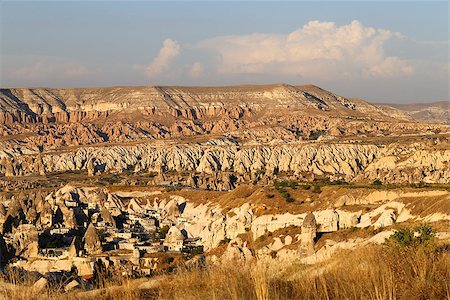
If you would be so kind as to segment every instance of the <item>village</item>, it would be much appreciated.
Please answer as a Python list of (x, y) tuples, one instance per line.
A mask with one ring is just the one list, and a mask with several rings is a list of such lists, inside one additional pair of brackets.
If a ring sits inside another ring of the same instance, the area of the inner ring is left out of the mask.
[(170, 209), (164, 206), (141, 205), (136, 199), (117, 195), (94, 192), (90, 193), (75, 192), (68, 187), (46, 197), (33, 195), (27, 197), (19, 196), (3, 202), (2, 209), (3, 213), (8, 212), (2, 216), (3, 230), (2, 240), (0, 244), (3, 265), (44, 275), (53, 274), (68, 274), (78, 276), (87, 282), (93, 279), (100, 266), (111, 275), (116, 274), (123, 276), (136, 277), (149, 276), (157, 272), (171, 270), (175, 267), (177, 262), (184, 262), (194, 255), (203, 253), (203, 246), (197, 242), (201, 239), (194, 237), (188, 238), (186, 232), (177, 228), (188, 221), (180, 216), (180, 209), (175, 201), (169, 203)]

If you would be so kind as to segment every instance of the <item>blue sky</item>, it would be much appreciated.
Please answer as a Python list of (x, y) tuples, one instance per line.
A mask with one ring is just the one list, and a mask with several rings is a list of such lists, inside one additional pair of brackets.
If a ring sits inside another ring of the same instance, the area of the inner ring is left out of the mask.
[(356, 97), (379, 102), (424, 102), (448, 99), (449, 35), (448, 2), (268, 2), (190, 2), (121, 2), (105, 1), (65, 2), (61, 1), (43, 2), (3, 1), (1, 5), (1, 86), (79, 87), (121, 85), (219, 85), (253, 83), (278, 83), (301, 84), (312, 83), (347, 97)]

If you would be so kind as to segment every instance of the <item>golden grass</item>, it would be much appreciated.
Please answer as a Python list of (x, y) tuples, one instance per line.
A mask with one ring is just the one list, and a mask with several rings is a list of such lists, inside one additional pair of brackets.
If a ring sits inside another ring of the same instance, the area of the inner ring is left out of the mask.
[[(258, 264), (245, 266), (233, 263), (204, 269), (180, 270), (175, 274), (159, 276), (151, 279), (141, 279), (117, 278), (109, 283), (102, 289), (65, 293), (60, 289), (53, 287), (37, 294), (29, 288), (0, 288), (0, 299), (131, 299), (200, 299), (255, 299), (259, 300), (280, 299), (366, 299), (370, 300), (399, 299), (417, 300), (422, 299), (450, 299), (448, 283), (450, 276), (450, 259), (448, 251), (449, 245), (432, 245), (401, 248), (394, 245), (384, 245), (380, 246), (368, 246), (357, 250), (341, 252), (339, 256), (319, 265), (307, 265), (278, 262), (277, 269), (272, 265)], [(156, 283), (143, 288), (142, 283)], [(282, 271), (277, 271), (281, 267)]]
[(419, 299), (450, 299), (447, 283), (450, 276), (450, 260), (445, 248), (436, 246), (408, 248), (403, 249), (392, 246), (373, 246), (358, 250), (345, 252), (337, 258), (323, 266), (286, 265), (286, 271), (280, 274), (271, 272), (265, 267), (260, 265), (249, 267), (233, 266), (224, 266), (204, 271), (183, 272), (172, 277), (163, 283), (159, 289), (159, 299), (322, 299), (406, 299), (410, 300)]

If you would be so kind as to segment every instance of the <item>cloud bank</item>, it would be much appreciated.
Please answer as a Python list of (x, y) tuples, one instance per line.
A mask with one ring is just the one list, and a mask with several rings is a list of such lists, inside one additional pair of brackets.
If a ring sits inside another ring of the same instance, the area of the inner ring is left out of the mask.
[(44, 84), (48, 81), (57, 82), (61, 80), (77, 80), (88, 77), (94, 73), (94, 70), (89, 66), (81, 62), (74, 60), (59, 57), (45, 56), (31, 56), (5, 56), (0, 69), (1, 69), (2, 78), (6, 73), (10, 79), (20, 81), (32, 82), (36, 85)]
[[(198, 82), (232, 78), (236, 81), (245, 78), (268, 78), (280, 78), (276, 81), (289, 79), (301, 82), (318, 82), (342, 80), (386, 80), (408, 78), (417, 73), (417, 60), (413, 60), (389, 53), (385, 50), (390, 43), (406, 45), (409, 41), (402, 34), (388, 30), (365, 26), (359, 21), (355, 20), (347, 24), (339, 26), (333, 22), (311, 21), (296, 30), (284, 34), (262, 33), (213, 37), (189, 44), (183, 45), (173, 39), (166, 39), (158, 54), (149, 65), (142, 65), (137, 68), (154, 82), (164, 82), (169, 78), (176, 81), (182, 78), (187, 82), (197, 83)], [(172, 63), (177, 57), (177, 63)]]
[(366, 27), (358, 21), (354, 21), (347, 25), (339, 26), (331, 22), (311, 21), (302, 27), (287, 34), (258, 34), (217, 37), (199, 42), (195, 48), (215, 52), (220, 59), (216, 67), (217, 72), (222, 73), (238, 74), (247, 73), (254, 74), (271, 73), (312, 78), (329, 79), (341, 76), (348, 78), (362, 77), (375, 77), (390, 78), (414, 73), (414, 67), (404, 60), (396, 56), (387, 56), (384, 51), (384, 44), (391, 39), (401, 38), (401, 34), (385, 30)]

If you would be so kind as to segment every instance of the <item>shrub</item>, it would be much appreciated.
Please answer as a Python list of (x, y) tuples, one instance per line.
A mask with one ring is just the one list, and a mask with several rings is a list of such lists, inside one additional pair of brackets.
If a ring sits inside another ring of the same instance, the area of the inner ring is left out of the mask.
[(425, 188), (429, 186), (424, 182), (422, 181), (419, 182), (415, 184), (413, 184), (410, 186), (417, 188)]
[(378, 179), (375, 180), (371, 183), (374, 185), (382, 185), (382, 182)]
[(312, 191), (312, 192), (317, 193), (321, 193), (321, 189), (320, 185), (316, 185), (312, 186), (314, 187)]
[(159, 231), (159, 235), (160, 239), (165, 239), (166, 236), (169, 230), (170, 229), (168, 225), (164, 225), (166, 226), (161, 227)]
[(326, 130), (312, 130), (314, 131), (310, 131), (310, 133), (308, 139), (311, 140), (316, 140), (322, 135), (326, 133)]
[(289, 183), (285, 181), (280, 182), (276, 181), (274, 181), (274, 184), (275, 188), (288, 203), (296, 201), (291, 197), (291, 195), (284, 189), (287, 187), (296, 188), (297, 184), (298, 183), (293, 182)]
[(299, 186), (304, 190), (308, 190), (312, 187), (310, 185), (304, 184)]
[(395, 243), (401, 246), (408, 246), (412, 244), (414, 239), (414, 237), (413, 232), (406, 228), (402, 228), (393, 234), (391, 237)]
[(279, 190), (280, 193), (286, 201), (290, 203), (295, 201), (291, 196), (286, 190)]
[(349, 232), (353, 233), (354, 232), (358, 231), (360, 228), (353, 226), (349, 228)]
[(174, 258), (172, 257), (165, 257), (164, 260), (165, 263), (169, 264), (173, 262), (174, 260)]
[(435, 235), (432, 228), (426, 224), (418, 226), (411, 230), (407, 228), (402, 228), (393, 234), (391, 238), (394, 242), (396, 244), (403, 247), (422, 245), (427, 243), (433, 239)]
[(170, 185), (172, 186), (166, 186), (166, 192), (169, 192), (178, 191), (182, 189), (180, 186), (176, 186)]
[(343, 180), (339, 179), (340, 180), (333, 181), (332, 184), (335, 185), (346, 185), (349, 183)]
[(189, 259), (197, 255), (202, 254), (204, 253), (204, 249), (203, 246), (185, 246), (182, 250), (182, 252), (186, 254), (186, 258)]
[(279, 182), (275, 182), (277, 183), (276, 186), (279, 187), (286, 187), (290, 184), (287, 183), (289, 182), (283, 181)]
[(414, 233), (415, 233), (414, 236), (416, 240), (419, 244), (423, 244), (429, 241), (433, 240), (433, 239), (435, 236), (435, 234), (433, 230), (430, 225), (424, 224), (415, 228)]
[(274, 198), (275, 195), (273, 194), (266, 194), (266, 198), (270, 198), (268, 199)]

